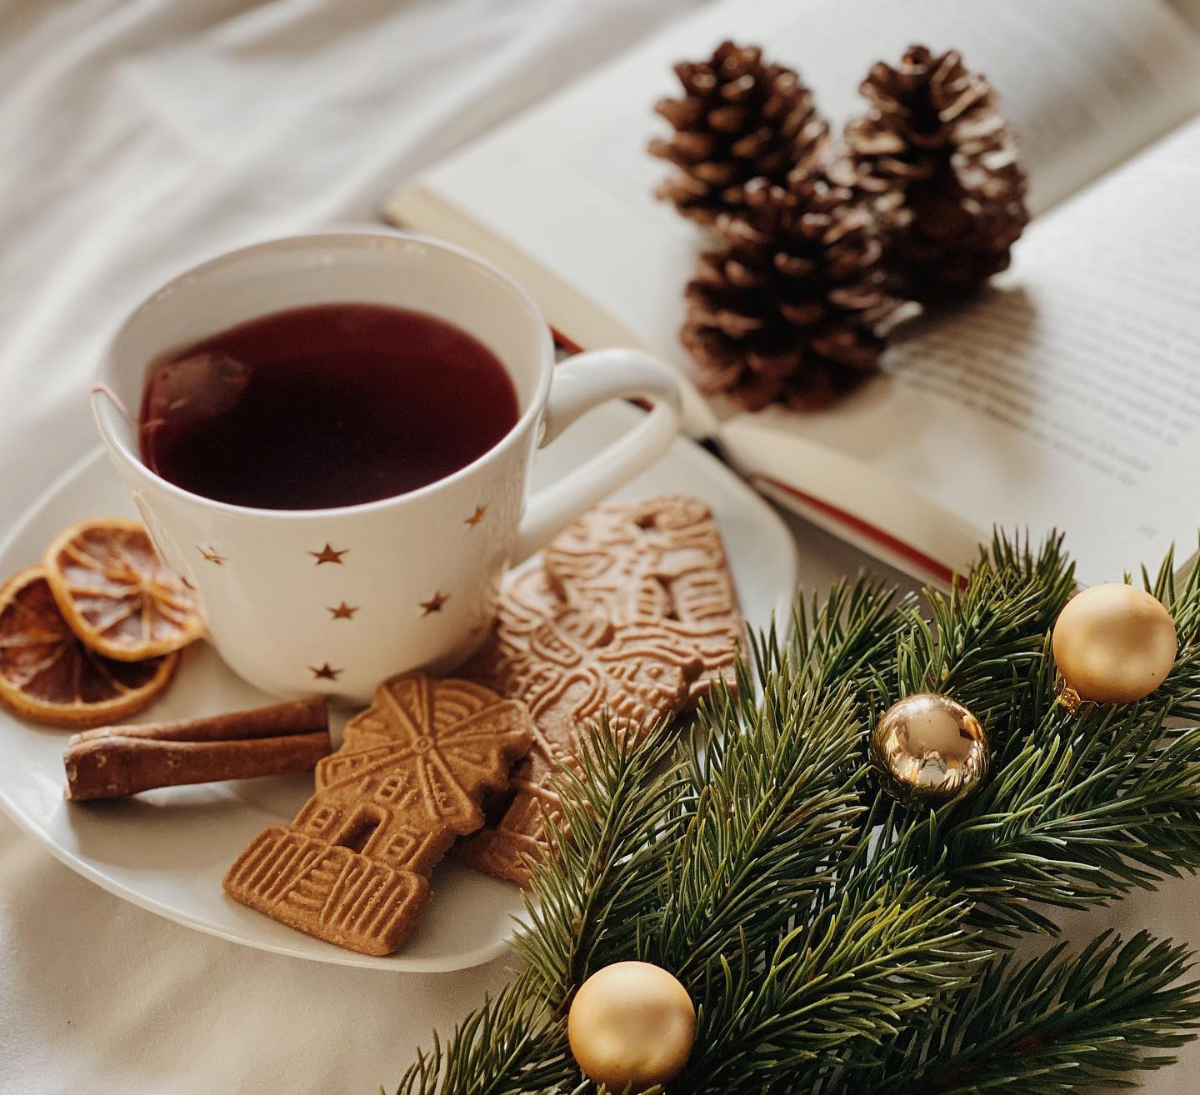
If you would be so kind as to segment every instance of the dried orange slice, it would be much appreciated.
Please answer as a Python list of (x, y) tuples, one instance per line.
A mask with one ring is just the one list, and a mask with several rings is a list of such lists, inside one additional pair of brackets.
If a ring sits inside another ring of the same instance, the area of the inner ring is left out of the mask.
[(42, 567), (30, 567), (14, 576), (0, 589), (0, 699), (20, 715), (54, 725), (80, 728), (117, 722), (147, 706), (167, 686), (178, 661), (178, 653), (140, 662), (113, 661), (90, 650), (74, 634), (59, 609)]
[(105, 657), (126, 661), (139, 661), (177, 650), (200, 637), (204, 628), (190, 593), (178, 575), (160, 559), (143, 525), (132, 519), (107, 517), (85, 520), (63, 531), (51, 542), (43, 558), (47, 580), (64, 617), (76, 635), (87, 645)]

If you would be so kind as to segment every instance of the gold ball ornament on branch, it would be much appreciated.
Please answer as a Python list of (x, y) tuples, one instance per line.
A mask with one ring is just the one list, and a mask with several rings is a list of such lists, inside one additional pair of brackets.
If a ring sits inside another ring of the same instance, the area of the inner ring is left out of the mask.
[(981, 724), (966, 707), (947, 696), (930, 693), (917, 693), (900, 700), (886, 711), (875, 726), (869, 742), (870, 755), (884, 789), (904, 805), (911, 807), (936, 807), (975, 790), (986, 776), (990, 766), (991, 754), (987, 735)]
[(577, 991), (568, 1014), (568, 1036), (571, 1050), (580, 1068), (594, 1083), (606, 1085), (614, 1093), (630, 1087), (635, 1093), (673, 1079), (686, 1064), (695, 1040), (696, 1015), (694, 1004), (682, 984), (669, 972), (650, 963), (627, 960), (607, 966), (592, 974)]
[(1081, 591), (1064, 607), (1055, 624), (1052, 637), (1053, 657), (1066, 685), (1079, 699), (1108, 705), (1133, 702), (1147, 697), (1163, 683), (1175, 662), (1179, 642), (1172, 617), (1162, 603), (1145, 590), (1120, 583), (1104, 583)]

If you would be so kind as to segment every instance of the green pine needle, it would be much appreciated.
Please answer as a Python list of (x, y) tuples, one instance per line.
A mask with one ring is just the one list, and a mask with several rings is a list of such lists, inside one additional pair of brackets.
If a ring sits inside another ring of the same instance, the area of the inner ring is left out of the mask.
[(1178, 982), (1191, 966), (1185, 948), (1158, 941), (1143, 931), (1125, 943), (1109, 932), (1099, 936), (1077, 955), (1060, 944), (1039, 957), (1021, 963), (1009, 955), (992, 960), (968, 986), (950, 993), (941, 1011), (893, 1038), (880, 1058), (866, 1069), (848, 1068), (824, 1090), (829, 1095), (965, 1095), (969, 1093), (1021, 1091), (1022, 1095), (1035, 1095), (1128, 1087), (1128, 1073), (1159, 1068), (1176, 1059), (1158, 1051), (1175, 1049), (1187, 1042), (1200, 1024), (1200, 981)]

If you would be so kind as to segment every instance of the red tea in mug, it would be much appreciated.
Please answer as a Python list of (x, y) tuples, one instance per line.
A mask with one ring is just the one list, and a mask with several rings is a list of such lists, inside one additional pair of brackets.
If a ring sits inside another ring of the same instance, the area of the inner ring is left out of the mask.
[(223, 502), (270, 509), (311, 509), (354, 505), (404, 494), (449, 476), (493, 448), (518, 422), (517, 396), (506, 370), (486, 345), (455, 325), (421, 312), (370, 304), (347, 303), (313, 306), (270, 314), (222, 332), (157, 360), (150, 367), (139, 418), (139, 453), (149, 469), (185, 490)]

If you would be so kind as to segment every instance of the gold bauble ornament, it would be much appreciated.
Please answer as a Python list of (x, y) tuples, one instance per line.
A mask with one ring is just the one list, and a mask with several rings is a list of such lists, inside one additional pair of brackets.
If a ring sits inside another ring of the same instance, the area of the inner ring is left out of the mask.
[(1145, 590), (1120, 583), (1107, 583), (1085, 589), (1066, 604), (1055, 623), (1052, 639), (1053, 658), (1066, 684), (1080, 699), (1106, 704), (1130, 703), (1148, 696), (1160, 686), (1174, 665), (1179, 642), (1172, 617), (1162, 603)]
[(938, 806), (975, 789), (986, 775), (990, 764), (990, 748), (985, 730), (968, 709), (946, 695), (919, 693), (904, 698), (887, 710), (879, 720), (870, 738), (870, 754), (883, 787), (903, 804), (911, 807)]
[(696, 1012), (685, 987), (672, 975), (660, 967), (641, 961), (626, 961), (609, 965), (592, 974), (579, 988), (568, 1013), (568, 1034), (571, 1050), (582, 1071), (594, 1082), (620, 1093), (630, 1084), (634, 1093), (669, 1081), (679, 1073), (690, 1055), (695, 1039)]

